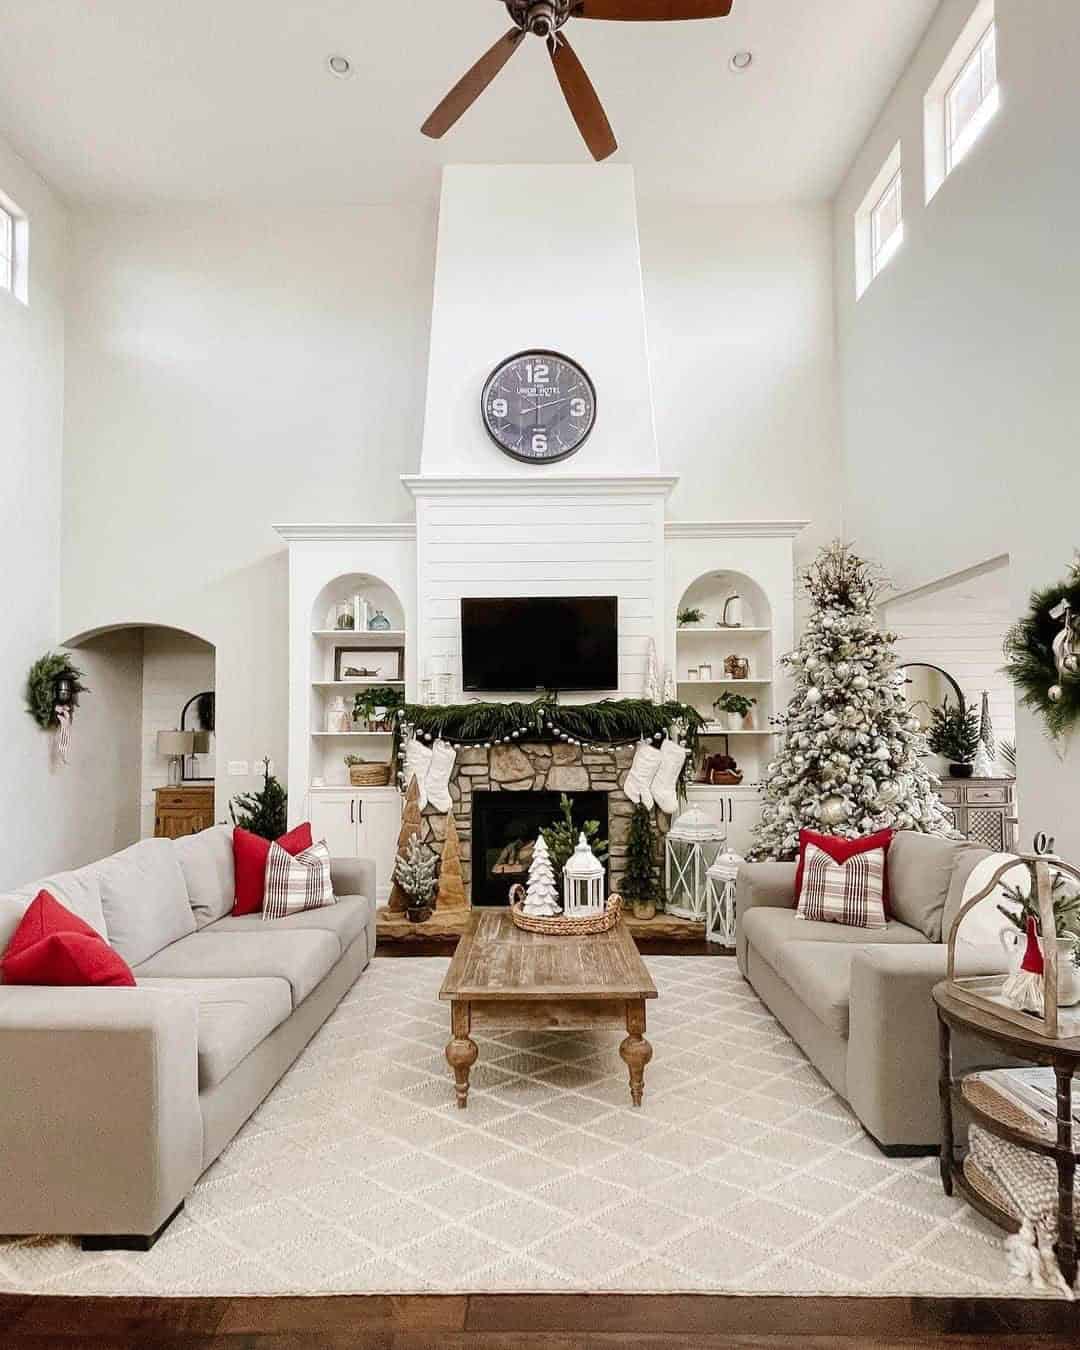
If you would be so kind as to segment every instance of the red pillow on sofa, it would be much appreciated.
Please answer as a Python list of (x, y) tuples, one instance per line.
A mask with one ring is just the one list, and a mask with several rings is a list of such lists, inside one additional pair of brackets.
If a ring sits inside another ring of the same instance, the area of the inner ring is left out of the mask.
[(94, 929), (59, 903), (49, 892), (41, 890), (26, 910), (0, 961), (0, 969), (5, 983), (17, 985), (134, 987), (136, 982), (128, 964)]
[[(886, 829), (867, 836), (852, 839), (822, 834), (804, 829), (799, 832), (799, 854), (794, 893), (794, 902), (797, 906), (802, 889), (807, 844), (813, 844), (825, 852), (835, 863), (842, 864), (861, 853), (881, 848), (885, 851), (886, 856), (894, 834), (894, 830)], [(889, 902), (888, 875), (886, 867), (883, 885), (883, 903), (886, 920), (892, 917)]]
[[(233, 832), (235, 895), (232, 915), (237, 916), (261, 912), (263, 905), (266, 870), (271, 841), (238, 827)], [(276, 843), (293, 857), (313, 846), (310, 822), (305, 822), (279, 838)]]

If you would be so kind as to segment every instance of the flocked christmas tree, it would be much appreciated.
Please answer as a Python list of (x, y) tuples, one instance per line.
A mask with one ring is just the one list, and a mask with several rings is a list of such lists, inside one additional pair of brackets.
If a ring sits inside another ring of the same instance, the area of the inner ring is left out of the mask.
[(537, 839), (529, 867), (526, 894), (523, 909), (526, 914), (536, 917), (550, 917), (562, 912), (558, 900), (558, 891), (551, 859), (545, 839), (542, 834)]
[(873, 567), (839, 542), (822, 551), (803, 578), (812, 606), (799, 647), (781, 660), (792, 674), (795, 688), (787, 713), (777, 719), (786, 739), (767, 769), (762, 816), (754, 836), (751, 859), (796, 857), (800, 828), (851, 838), (887, 828), (944, 834), (950, 829), (935, 790), (938, 780), (925, 765), (926, 740), (907, 705), (894, 651), (896, 635), (879, 629), (873, 603), (883, 583)]
[(407, 896), (409, 908), (421, 908), (430, 905), (436, 886), (435, 876), (436, 862), (434, 856), (420, 843), (418, 835), (414, 834), (410, 838), (406, 854), (397, 858), (394, 870), (394, 881)]

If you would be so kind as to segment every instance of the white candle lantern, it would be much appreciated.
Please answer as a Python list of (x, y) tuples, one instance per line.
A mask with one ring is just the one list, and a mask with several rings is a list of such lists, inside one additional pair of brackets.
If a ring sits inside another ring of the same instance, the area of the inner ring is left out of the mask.
[(563, 887), (564, 913), (567, 918), (592, 916), (605, 913), (606, 905), (604, 891), (604, 867), (591, 851), (584, 833), (580, 833), (576, 850), (563, 867)]
[(738, 870), (745, 860), (731, 849), (726, 849), (708, 868), (706, 886), (706, 940), (728, 948), (734, 948), (736, 919), (735, 899)]
[(706, 886), (708, 869), (715, 861), (726, 839), (724, 831), (699, 808), (691, 808), (675, 820), (668, 833), (665, 847), (666, 861), (665, 872), (667, 912), (690, 920), (704, 921), (706, 917)]

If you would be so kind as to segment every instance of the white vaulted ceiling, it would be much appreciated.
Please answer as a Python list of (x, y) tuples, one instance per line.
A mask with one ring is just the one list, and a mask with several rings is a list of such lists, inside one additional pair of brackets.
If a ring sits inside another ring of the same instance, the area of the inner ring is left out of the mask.
[[(429, 142), (417, 130), (423, 118), (470, 64), (509, 26), (498, 0), (87, 0), (0, 0), (0, 130), (67, 198), (98, 203), (223, 201), (339, 203), (434, 197), (440, 165), (447, 162), (584, 162), (586, 157), (539, 40), (531, 40), (457, 128), (443, 142)], [(709, 22), (658, 24), (576, 22), (568, 30), (600, 93), (621, 144), (620, 160), (635, 164), (642, 192), (723, 203), (819, 200), (829, 198), (937, 7), (938, 0), (736, 0), (731, 18)], [(342, 81), (327, 74), (326, 58), (337, 51), (352, 59), (354, 75)], [(729, 56), (743, 48), (754, 52), (753, 69), (739, 76), (728, 71)]]

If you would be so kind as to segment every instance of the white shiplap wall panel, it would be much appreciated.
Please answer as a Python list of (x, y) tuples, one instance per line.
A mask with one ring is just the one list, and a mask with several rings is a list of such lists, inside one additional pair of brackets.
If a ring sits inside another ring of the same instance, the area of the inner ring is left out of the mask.
[(460, 602), (463, 597), (614, 595), (619, 598), (619, 695), (637, 696), (641, 694), (649, 639), (662, 651), (664, 566), (663, 509), (666, 487), (644, 490), (640, 495), (596, 490), (546, 493), (540, 484), (533, 493), (490, 491), (427, 496), (422, 486), (416, 488), (419, 562), (420, 676), (425, 672), (428, 655), (448, 654), (454, 697), (461, 693)]

